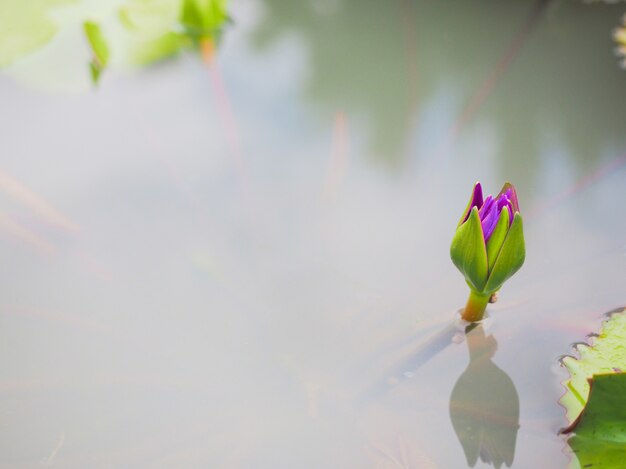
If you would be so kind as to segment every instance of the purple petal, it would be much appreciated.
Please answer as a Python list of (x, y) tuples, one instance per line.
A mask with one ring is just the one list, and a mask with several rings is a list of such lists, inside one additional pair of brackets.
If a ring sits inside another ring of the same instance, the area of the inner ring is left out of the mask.
[[(482, 187), (479, 181), (475, 185), (473, 192), (472, 205), (471, 204), (472, 209), (475, 206), (480, 208), (483, 204), (483, 196)], [(470, 210), (471, 212), (471, 207)]]
[(511, 213), (513, 214), (520, 211), (519, 204), (515, 188), (510, 182), (506, 182), (503, 186), (498, 196), (499, 197), (504, 194), (510, 200), (512, 208)]
[(467, 220), (472, 209), (475, 207), (481, 208), (483, 204), (483, 196), (482, 187), (480, 183), (481, 182), (477, 182), (473, 189), (471, 198), (470, 203), (464, 214), (461, 219), (461, 224)]
[(479, 216), (482, 221), (492, 209), (495, 205), (495, 201), (491, 195), (489, 195), (485, 200), (484, 204), (479, 209)]
[(492, 203), (490, 208), (485, 214), (481, 221), (483, 232), (485, 242), (487, 242), (492, 234), (496, 226), (499, 217), (500, 209), (499, 211), (496, 203)]
[(507, 207), (509, 211), (509, 225), (511, 225), (513, 220), (514, 215), (511, 201), (508, 197), (508, 194), (510, 194), (510, 191), (507, 191), (506, 193), (500, 196), (497, 203), (498, 207), (498, 215), (499, 215), (503, 208)]

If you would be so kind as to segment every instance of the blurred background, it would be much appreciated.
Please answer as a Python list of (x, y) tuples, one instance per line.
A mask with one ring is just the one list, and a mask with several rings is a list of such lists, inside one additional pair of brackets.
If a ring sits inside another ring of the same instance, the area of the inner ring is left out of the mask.
[[(576, 467), (576, 459), (557, 430), (567, 424), (559, 401), (565, 376), (556, 359), (599, 327), (604, 313), (626, 303), (626, 71), (620, 66), (625, 4), (557, 0), (460, 2), (332, 0), (292, 2), (276, 0), (37, 0), (0, 2), (0, 467), (423, 468), (502, 467)], [(448, 331), (468, 289), (449, 259), (449, 243), (476, 180), (491, 194), (507, 180), (516, 185), (525, 224), (527, 263), (504, 287), (473, 341)]]

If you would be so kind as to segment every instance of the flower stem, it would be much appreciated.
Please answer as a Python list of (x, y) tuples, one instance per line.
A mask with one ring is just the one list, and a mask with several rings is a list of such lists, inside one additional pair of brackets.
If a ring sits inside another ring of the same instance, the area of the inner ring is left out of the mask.
[(463, 321), (472, 322), (476, 322), (482, 320), (485, 311), (491, 295), (481, 293), (471, 290), (466, 306), (462, 314)]

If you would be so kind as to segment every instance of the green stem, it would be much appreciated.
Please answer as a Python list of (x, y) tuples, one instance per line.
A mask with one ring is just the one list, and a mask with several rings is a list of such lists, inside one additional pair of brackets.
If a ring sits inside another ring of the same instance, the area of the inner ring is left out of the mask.
[(471, 290), (466, 306), (462, 314), (463, 319), (468, 322), (476, 322), (482, 320), (485, 311), (491, 295), (481, 293)]

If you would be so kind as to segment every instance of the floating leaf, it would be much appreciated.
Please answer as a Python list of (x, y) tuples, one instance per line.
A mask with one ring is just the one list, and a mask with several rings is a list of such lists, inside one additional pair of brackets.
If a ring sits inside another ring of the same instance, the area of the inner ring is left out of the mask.
[(50, 12), (57, 7), (78, 2), (75, 0), (20, 0), (16, 1), (6, 0), (0, 0), (0, 67), (8, 66), (17, 60), (37, 50), (47, 44), (57, 33), (58, 28), (50, 16)]
[(559, 401), (566, 408), (568, 421), (572, 422), (578, 417), (588, 399), (589, 393), (589, 386), (588, 379), (597, 374), (615, 373), (626, 370), (626, 308), (611, 313), (608, 320), (604, 322), (602, 329), (599, 335), (591, 337), (589, 344), (578, 344), (576, 348), (579, 358), (568, 356), (562, 359), (562, 363), (566, 366), (570, 374), (570, 378), (564, 384), (567, 391)]
[(572, 450), (576, 454), (580, 467), (607, 468), (623, 467), (626, 441), (626, 373), (597, 374), (589, 381), (590, 389), (588, 402), (581, 414), (563, 433), (575, 432), (575, 434), (568, 442)]
[(561, 432), (566, 433), (576, 433), (568, 440), (571, 450), (576, 454), (580, 467), (609, 468), (622, 467), (626, 442), (626, 373), (622, 372), (626, 369), (626, 308), (611, 313), (608, 320), (604, 322), (600, 335), (590, 337), (590, 344), (579, 344), (575, 347), (580, 357), (576, 358), (570, 356), (563, 358), (562, 362), (570, 372), (570, 378), (564, 384), (567, 390), (560, 402), (566, 409), (570, 425)]

